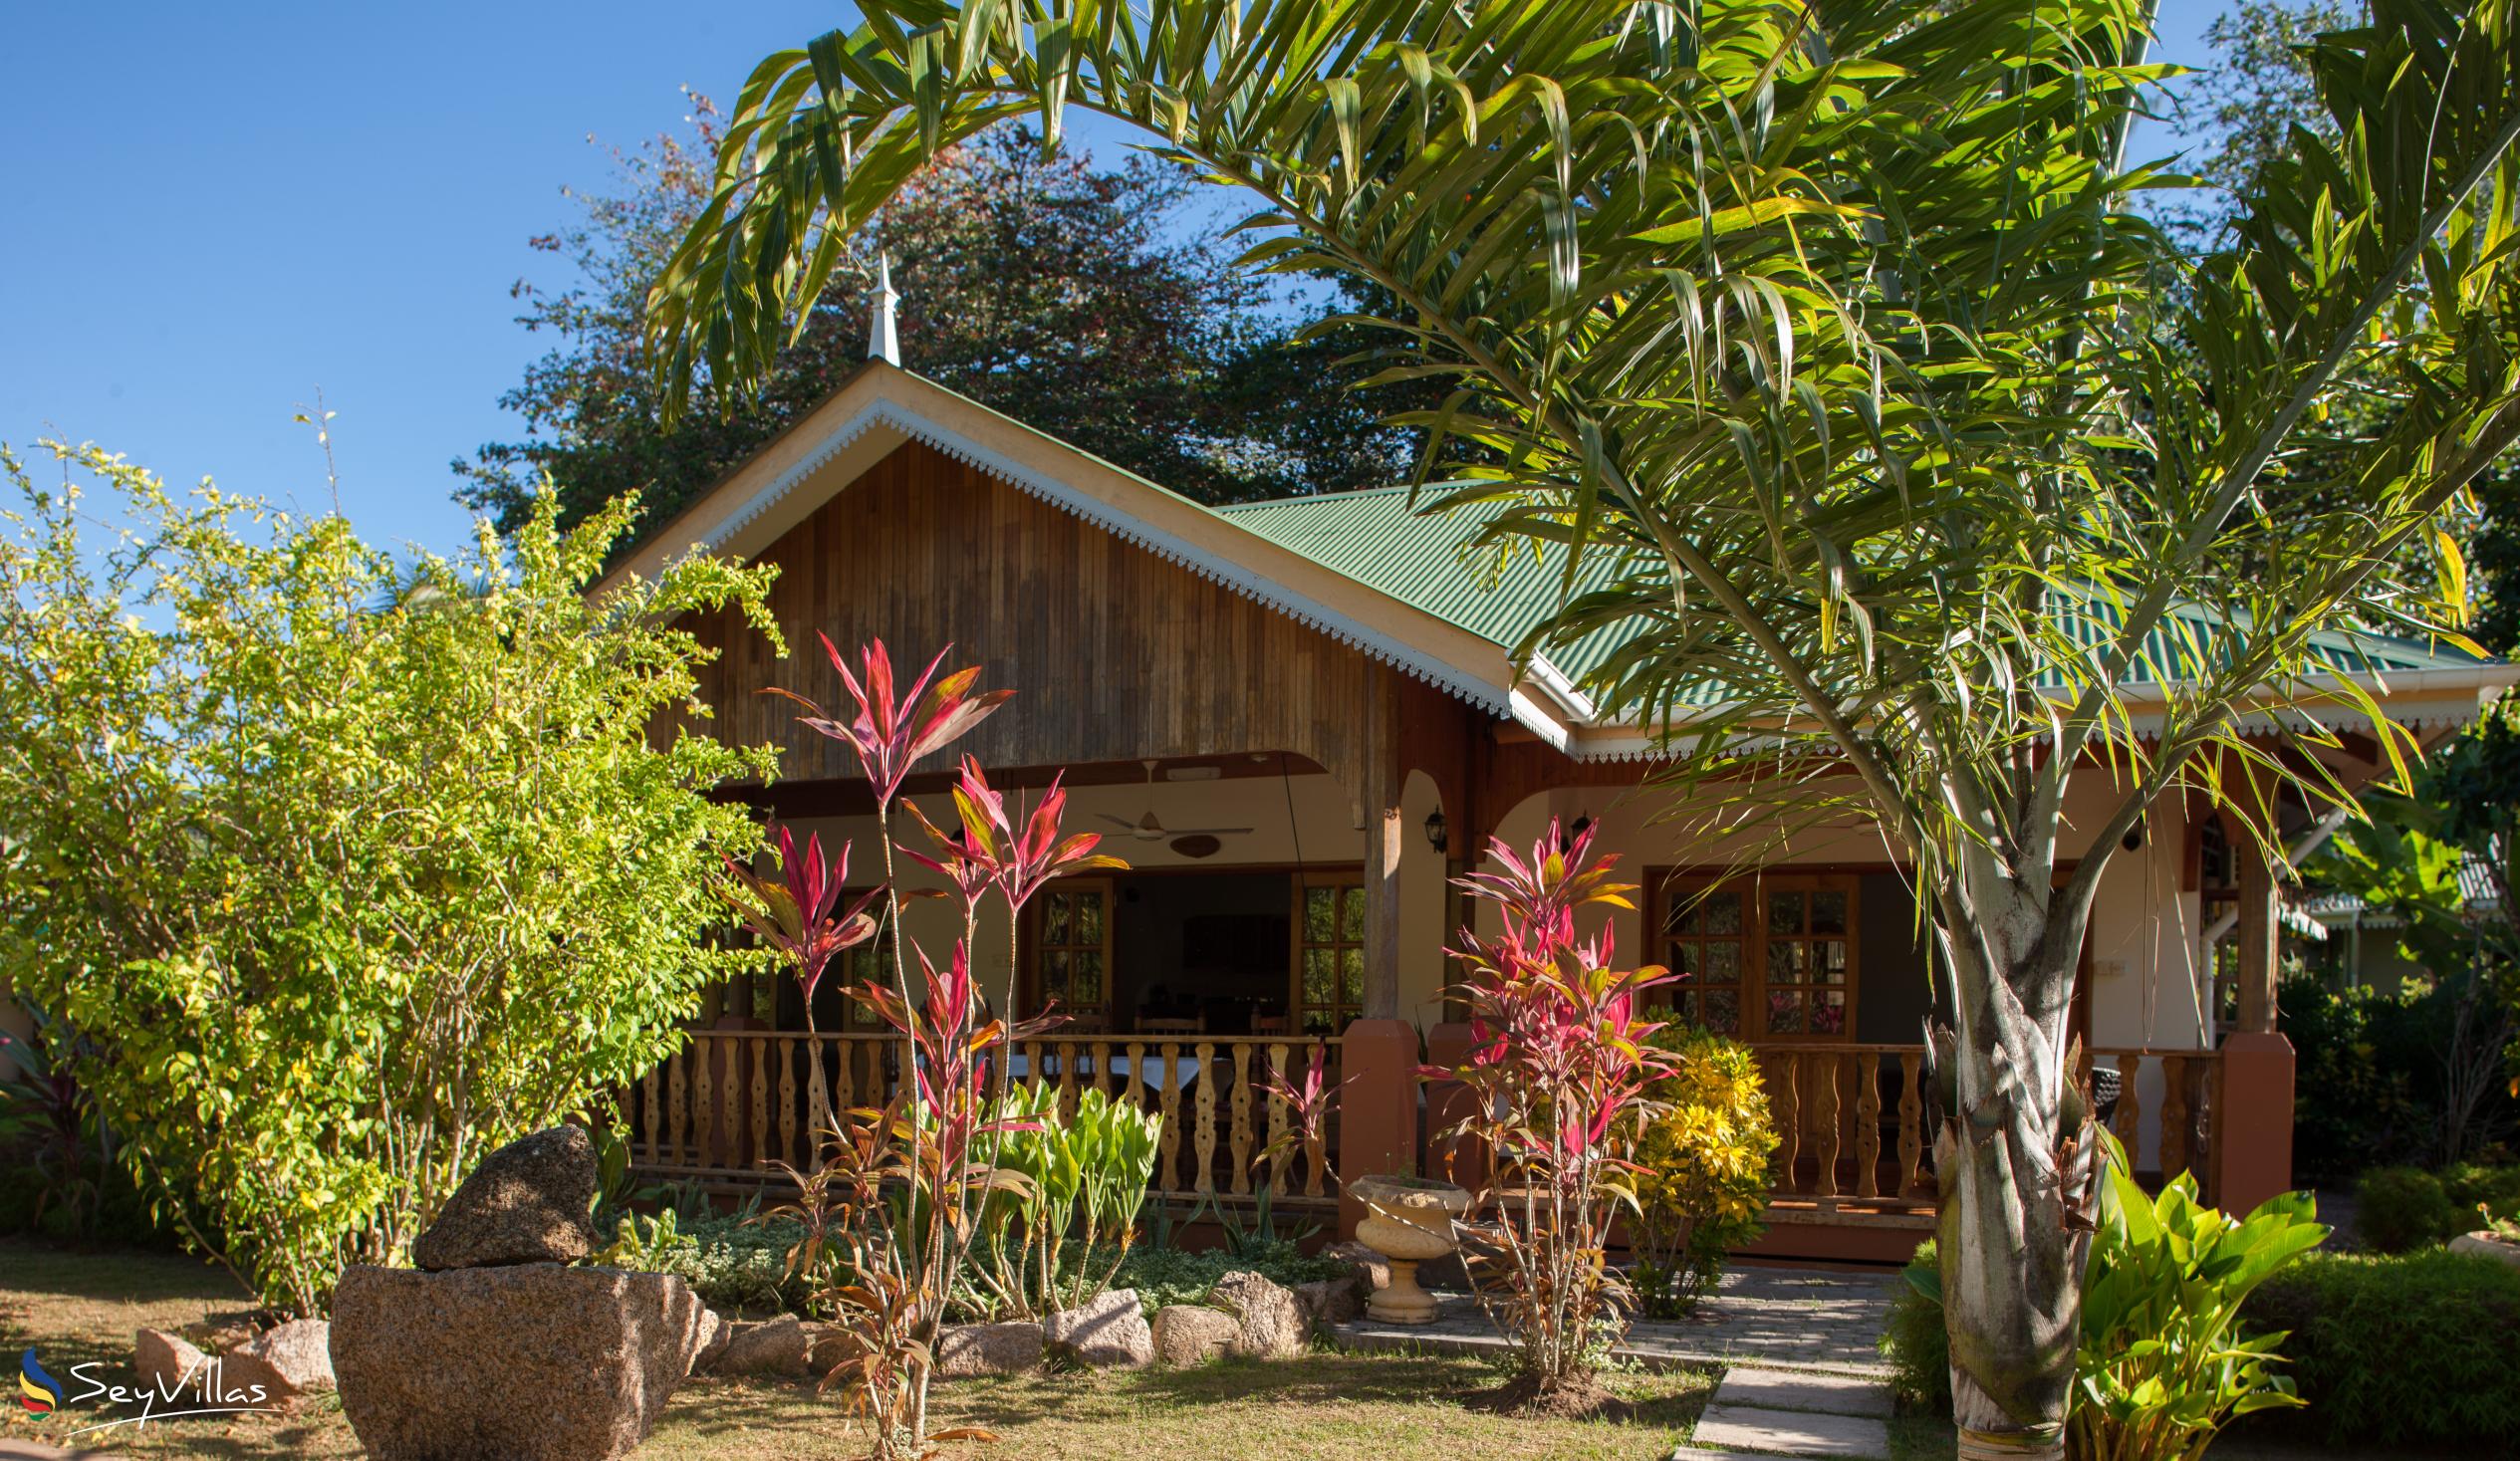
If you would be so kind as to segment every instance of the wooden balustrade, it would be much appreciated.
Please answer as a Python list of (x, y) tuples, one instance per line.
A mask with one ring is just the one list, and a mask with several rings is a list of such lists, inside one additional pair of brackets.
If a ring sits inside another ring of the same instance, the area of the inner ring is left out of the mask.
[[(1289, 1131), (1292, 1113), (1266, 1088), (1272, 1077), (1299, 1074), (1322, 1046), (1334, 1084), (1340, 1080), (1341, 1041), (1292, 1037), (1156, 1039), (1068, 1036), (1018, 1045), (1013, 1077), (1070, 1110), (1085, 1090), (1134, 1101), (1163, 1120), (1149, 1192), (1174, 1199), (1251, 1199), (1264, 1182), (1275, 1201), (1325, 1206), (1335, 1201), (1336, 1134), (1302, 1141), (1283, 1162), (1255, 1170), (1254, 1157)], [(634, 1163), (644, 1174), (757, 1183), (779, 1162), (804, 1167), (822, 1113), (882, 1104), (900, 1089), (905, 1049), (896, 1037), (712, 1031), (693, 1034), (687, 1045), (623, 1095)], [(1803, 1042), (1755, 1046), (1780, 1140), (1773, 1160), (1772, 1220), (1929, 1222), (1935, 1198), (1931, 1156), (1938, 1101), (1919, 1046)], [(2100, 1112), (2147, 1181), (2191, 1169), (2209, 1202), (2215, 1195), (2213, 1143), (2221, 1095), (2221, 1060), (2211, 1051), (2102, 1048), (2085, 1052), (2080, 1081), (2105, 1068), (2121, 1078), (2116, 1101)]]
[[(1779, 1138), (1774, 1160), (1774, 1218), (1811, 1220), (1856, 1214), (1923, 1220), (1936, 1200), (1930, 1156), (1937, 1099), (1926, 1075), (1922, 1047), (1805, 1042), (1755, 1046)], [(2120, 1093), (2114, 1107), (2102, 1113), (2147, 1180), (2192, 1170), (2209, 1202), (2213, 1197), (2212, 1137), (2222, 1063), (2212, 1051), (2103, 1048), (2086, 1052), (2081, 1080), (2098, 1064), (2120, 1073)]]
[[(1277, 1037), (1177, 1039), (1057, 1037), (1018, 1043), (1011, 1070), (1016, 1085), (1052, 1093), (1067, 1111), (1088, 1089), (1133, 1101), (1163, 1119), (1150, 1193), (1185, 1200), (1208, 1194), (1252, 1198), (1264, 1182), (1275, 1201), (1304, 1205), (1335, 1201), (1329, 1177), (1336, 1138), (1317, 1135), (1282, 1162), (1254, 1167), (1264, 1147), (1288, 1130), (1293, 1117), (1267, 1084), (1301, 1078), (1317, 1047), (1324, 1048), (1329, 1081), (1338, 1082), (1341, 1050), (1336, 1038)], [(645, 1175), (749, 1183), (775, 1174), (774, 1162), (806, 1167), (815, 1133), (831, 1124), (824, 1113), (881, 1105), (899, 1092), (907, 1047), (894, 1035), (711, 1031), (692, 1033), (686, 1045), (622, 1095), (633, 1164)]]

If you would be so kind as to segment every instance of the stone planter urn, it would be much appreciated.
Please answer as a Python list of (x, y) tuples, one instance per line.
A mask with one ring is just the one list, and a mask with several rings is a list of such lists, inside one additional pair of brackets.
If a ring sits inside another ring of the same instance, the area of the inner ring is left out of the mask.
[(2520, 1268), (2520, 1244), (2503, 1238), (2493, 1231), (2478, 1231), (2454, 1237), (2448, 1245), (2450, 1251), (2495, 1259), (2514, 1268)]
[(1348, 1184), (1347, 1191), (1368, 1207), (1368, 1215), (1359, 1222), (1356, 1238), (1389, 1260), (1391, 1282), (1372, 1295), (1367, 1305), (1368, 1317), (1386, 1322), (1412, 1325), (1433, 1323), (1439, 1305), (1415, 1280), (1418, 1265), (1456, 1252), (1452, 1223), (1467, 1212), (1472, 1198), (1466, 1190), (1450, 1183), (1403, 1176), (1373, 1176)]

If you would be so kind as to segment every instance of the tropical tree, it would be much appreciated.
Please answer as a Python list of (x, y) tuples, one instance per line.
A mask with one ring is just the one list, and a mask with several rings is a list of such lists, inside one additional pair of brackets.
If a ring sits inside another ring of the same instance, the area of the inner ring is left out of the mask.
[(590, 596), (628, 501), (563, 534), (548, 503), (504, 546), (482, 523), (472, 552), (403, 571), (336, 515), (305, 520), (209, 487), (180, 499), (142, 469), (101, 450), (46, 443), (59, 481), (40, 487), (19, 456), (0, 453), (0, 795), (17, 845), (0, 864), (0, 961), (18, 997), (44, 1009), (47, 1074), (76, 1087), (143, 1193), (277, 1308), (321, 1313), (343, 1264), (395, 1262), (485, 1151), (537, 1127), (594, 1113), (677, 1046), (706, 986), (762, 960), (716, 944), (720, 863), (760, 846), (747, 810), (708, 795), (719, 782), (775, 770), (770, 748), (736, 748), (684, 727), (707, 651), (675, 618), (731, 609), (768, 631), (768, 571), (695, 558), (649, 583)]
[[(1956, 998), (1936, 1059), (1950, 1120), (1936, 1138), (1942, 1254), (1963, 1454), (2058, 1455), (2068, 1402), (2095, 1162), (2065, 1035), (2076, 961), (2109, 854), (2165, 794), (2235, 800), (2263, 838), (2279, 786), (2337, 797), (2315, 758), (2283, 759), (2239, 730), (2261, 697), (2336, 696), (2397, 735), (2355, 681), (2324, 677), (2311, 633), (2339, 622), (2431, 630), (2459, 612), (2462, 564), (2435, 519), (2520, 430), (2509, 246), (2520, 115), (2509, 1), (2377, 0), (2368, 26), (2320, 39), (2310, 60), (2338, 141), (2299, 135), (2214, 257), (2186, 260), (2124, 200), (2158, 179), (2122, 155), (2148, 69), (2143, 0), (1978, 0), (1925, 10), (1883, 0), (1520, 0), (1082, 4), (878, 0), (861, 27), (767, 59), (745, 88), (721, 152), (720, 187), (659, 279), (647, 319), (668, 389), (703, 366), (719, 381), (755, 375), (866, 221), (925, 154), (1011, 116), (1035, 114), (1051, 146), (1072, 104), (1131, 120), (1211, 178), (1256, 194), (1254, 265), (1353, 274), (1390, 292), (1405, 370), (1449, 382), (1421, 471), (1498, 548), (1569, 543), (1565, 606), (1539, 645), (1613, 626), (1633, 635), (1588, 688), (1665, 731), (1688, 805), (1725, 818), (1756, 795), (1781, 837), (1811, 819), (1863, 812), (1915, 873)], [(2116, 789), (2069, 871), (2059, 853), (2067, 778), (2095, 764)], [(2396, 397), (2383, 431), (2334, 449), (2322, 423), (2367, 379)], [(2306, 472), (2353, 484), (2272, 511), (2269, 490)], [(2400, 572), (2407, 543), (2431, 544), (2438, 575)]]
[(702, 407), (668, 422), (639, 357), (647, 288), (710, 195), (723, 119), (706, 96), (692, 96), (689, 123), (613, 154), (614, 183), (573, 197), (580, 216), (532, 244), (574, 268), (580, 282), (565, 289), (516, 284), (520, 324), (555, 343), (499, 400), (526, 423), (521, 438), (487, 443), (455, 466), (459, 500), (516, 530), (550, 483), (566, 526), (632, 492), (640, 514), (624, 546), (666, 520), (836, 389), (866, 359), (876, 256), (887, 252), (900, 297), (902, 363), (941, 383), (1197, 499), (1219, 502), (1386, 484), (1407, 466), (1407, 433), (1383, 422), (1377, 396), (1350, 390), (1371, 371), (1340, 363), (1358, 347), (1297, 338), (1310, 313), (1277, 300), (1235, 261), (1182, 168), (1140, 155), (1114, 167), (1077, 154), (1049, 157), (1017, 121), (943, 148), (887, 201), (754, 390), (703, 390)]

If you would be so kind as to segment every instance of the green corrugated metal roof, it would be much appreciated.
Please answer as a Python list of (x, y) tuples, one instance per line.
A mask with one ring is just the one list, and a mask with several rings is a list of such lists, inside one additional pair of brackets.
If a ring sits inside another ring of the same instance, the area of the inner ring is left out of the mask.
[[(1395, 487), (1238, 504), (1215, 510), (1238, 525), (1324, 566), (1509, 648), (1556, 610), (1564, 552), (1550, 547), (1538, 561), (1522, 549), (1498, 572), (1493, 550), (1472, 553), (1466, 546), (1482, 524), (1468, 511), (1431, 514), (1411, 511), (1409, 490)], [(2367, 633), (2323, 632), (2314, 637), (2315, 652), (2330, 670), (2354, 673), (2387, 673), (2473, 666), (2483, 661), (2455, 648)], [(2189, 637), (2209, 654), (2221, 622), (2210, 609), (2189, 605), (2149, 635), (2128, 684), (2158, 683), (2164, 667), (2190, 661)], [(1549, 654), (1551, 662), (1579, 684), (1634, 632), (1607, 628)], [(2096, 598), (2076, 608), (2065, 629), (2079, 644), (2099, 644), (2120, 619), (2117, 606)], [(1607, 579), (1613, 568), (1608, 559), (1579, 575), (1578, 593)]]
[[(1469, 548), (1483, 521), (1469, 512), (1428, 513), (1411, 510), (1409, 488), (1394, 487), (1271, 500), (1216, 509), (1237, 524), (1311, 560), (1508, 648), (1556, 611), (1563, 573), (1564, 551), (1551, 546), (1537, 560), (1521, 547), (1500, 567), (1495, 550)], [(1570, 658), (1590, 668), (1627, 636), (1613, 630), (1591, 635), (1571, 653), (1554, 653), (1551, 659), (1572, 676), (1581, 675)], [(1579, 580), (1579, 591), (1606, 576), (1607, 561), (1602, 572), (1589, 566)]]

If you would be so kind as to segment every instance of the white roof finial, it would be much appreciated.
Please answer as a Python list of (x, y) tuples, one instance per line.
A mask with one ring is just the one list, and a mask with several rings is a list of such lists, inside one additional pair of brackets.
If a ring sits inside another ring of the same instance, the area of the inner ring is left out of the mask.
[(896, 366), (900, 365), (895, 322), (895, 306), (899, 297), (889, 279), (888, 252), (879, 255), (879, 272), (868, 356)]

